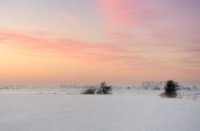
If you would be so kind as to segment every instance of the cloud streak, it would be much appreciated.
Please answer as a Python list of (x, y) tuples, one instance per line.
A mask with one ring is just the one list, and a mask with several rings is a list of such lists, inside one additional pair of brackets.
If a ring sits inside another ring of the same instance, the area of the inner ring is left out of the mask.
[[(153, 58), (149, 58), (147, 54), (156, 54), (160, 50), (177, 51), (175, 52), (181, 55), (183, 53), (186, 55), (192, 53), (198, 55), (200, 54), (200, 48), (197, 43), (194, 47), (192, 43), (191, 46), (179, 44), (167, 43), (168, 42), (155, 45), (159, 48), (159, 50), (152, 49), (148, 46), (138, 45), (136, 46), (132, 44), (121, 44), (128, 39), (126, 33), (122, 33), (114, 32), (111, 33), (115, 39), (119, 39), (122, 40), (118, 42), (96, 43), (89, 43), (81, 41), (70, 39), (62, 38), (64, 39), (50, 39), (27, 35), (27, 34), (20, 33), (16, 31), (8, 30), (0, 30), (0, 42), (3, 43), (11, 44), (11, 46), (16, 47), (23, 50), (29, 50), (33, 53), (35, 52), (50, 53), (60, 55), (64, 57), (83, 60), (85, 61), (102, 62), (110, 62), (108, 61), (123, 63), (128, 65), (129, 64), (138, 65), (136, 64), (145, 65), (151, 64), (154, 60)], [(158, 35), (163, 35), (164, 39), (168, 38), (171, 34), (167, 32), (162, 33)], [(158, 64), (164, 63), (163, 61)]]
[(23, 50), (29, 50), (33, 52), (44, 52), (42, 53), (49, 52), (64, 55), (62, 56), (67, 57), (91, 61), (92, 60), (96, 62), (113, 61), (123, 61), (126, 59), (133, 58), (138, 60), (142, 58), (135, 53), (129, 54), (128, 48), (126, 47), (122, 47), (121, 45), (110, 43), (88, 43), (81, 41), (70, 39), (65, 39), (67, 38), (61, 39), (54, 39), (48, 40), (50, 39), (41, 38), (24, 34), (14, 31), (5, 30), (1, 30), (0, 33), (0, 42), (3, 43), (7, 43), (17, 47)]
[(99, 6), (97, 10), (101, 13), (104, 14), (106, 21), (110, 23), (111, 24), (133, 24), (141, 22), (141, 20), (138, 15), (139, 8), (141, 7), (141, 2), (143, 1), (129, 0), (98, 0)]

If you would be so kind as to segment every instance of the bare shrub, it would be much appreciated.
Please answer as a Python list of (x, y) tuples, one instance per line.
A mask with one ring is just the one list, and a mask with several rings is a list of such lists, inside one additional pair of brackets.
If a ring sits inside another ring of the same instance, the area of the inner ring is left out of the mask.
[(86, 90), (83, 92), (81, 93), (84, 94), (111, 94), (112, 92), (112, 87), (111, 86), (107, 86), (106, 83), (107, 82), (102, 82), (100, 86), (100, 88), (90, 88)]
[(112, 92), (112, 86), (108, 86), (107, 87), (106, 82), (102, 82), (100, 88), (101, 89), (98, 89), (97, 93), (100, 94), (111, 94)]

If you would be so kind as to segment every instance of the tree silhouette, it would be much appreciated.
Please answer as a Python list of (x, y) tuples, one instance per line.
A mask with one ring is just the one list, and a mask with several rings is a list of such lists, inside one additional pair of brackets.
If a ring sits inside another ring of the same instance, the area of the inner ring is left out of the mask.
[(166, 82), (165, 89), (165, 95), (169, 97), (176, 97), (177, 95), (176, 91), (178, 90), (178, 86), (179, 86), (177, 82), (172, 81), (174, 80), (169, 80)]

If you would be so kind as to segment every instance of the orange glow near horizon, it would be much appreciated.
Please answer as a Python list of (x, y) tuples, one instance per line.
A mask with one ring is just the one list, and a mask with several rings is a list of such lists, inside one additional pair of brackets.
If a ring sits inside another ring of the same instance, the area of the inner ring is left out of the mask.
[[(58, 82), (81, 83), (98, 82), (103, 80), (107, 80), (112, 82), (127, 83), (138, 81), (149, 80), (161, 80), (170, 79), (171, 77), (182, 80), (186, 80), (189, 78), (183, 75), (186, 73), (194, 76), (193, 81), (196, 77), (195, 70), (181, 70), (181, 67), (176, 69), (176, 71), (169, 68), (163, 68), (163, 70), (159, 70), (160, 66), (148, 65), (149, 66), (141, 65), (124, 65), (123, 63), (104, 61), (100, 59), (96, 61), (90, 61), (91, 58), (88, 58), (88, 61), (81, 59), (68, 58), (61, 55), (62, 54), (43, 53), (35, 54), (29, 50), (20, 50), (15, 47), (13, 48), (10, 44), (9, 46), (2, 44), (0, 50), (1, 69), (0, 71), (1, 81), (22, 82)], [(175, 66), (172, 66), (174, 70)]]
[(22, 4), (9, 0), (6, 2), (0, 2), (0, 63), (0, 82), (55, 82), (78, 83), (94, 83), (102, 81), (106, 81), (114, 83), (130, 83), (146, 81), (161, 81), (171, 79), (188, 83), (199, 83), (200, 73), (200, 46), (199, 23), (200, 21), (198, 11), (200, 9), (196, 0), (187, 1), (171, 0), (167, 1), (163, 0), (159, 2), (153, 3), (147, 0), (138, 1), (134, 0), (88, 0), (84, 1), (78, 0), (75, 2), (74, 0), (62, 1), (63, 0), (45, 2), (37, 1), (28, 1), (23, 0)]

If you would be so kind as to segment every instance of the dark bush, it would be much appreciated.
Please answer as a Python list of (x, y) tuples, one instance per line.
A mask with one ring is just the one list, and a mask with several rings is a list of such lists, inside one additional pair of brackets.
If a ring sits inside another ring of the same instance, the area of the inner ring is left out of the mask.
[(103, 91), (103, 89), (102, 88), (98, 88), (96, 91), (97, 94), (104, 94)]
[(111, 94), (112, 92), (112, 86), (108, 86), (107, 87), (106, 82), (102, 82), (100, 88), (97, 93), (102, 94)]
[(128, 86), (129, 87), (126, 87), (128, 90), (132, 88)]
[(84, 94), (95, 94), (96, 90), (95, 88), (92, 88), (88, 89), (81, 93)]
[(166, 94), (167, 93), (176, 92), (178, 88), (178, 83), (173, 81), (174, 80), (170, 80), (166, 82), (165, 89)]
[(165, 96), (170, 97), (176, 97), (177, 96), (177, 92), (176, 91), (178, 90), (178, 86), (179, 86), (177, 82), (175, 82), (172, 80), (168, 80), (166, 83), (165, 88), (164, 86), (165, 91), (164, 95), (165, 93)]
[(83, 92), (81, 93), (84, 94), (111, 94), (112, 93), (112, 89), (111, 86), (107, 86), (106, 83), (107, 82), (102, 82), (100, 86), (100, 88), (90, 88), (86, 90)]

